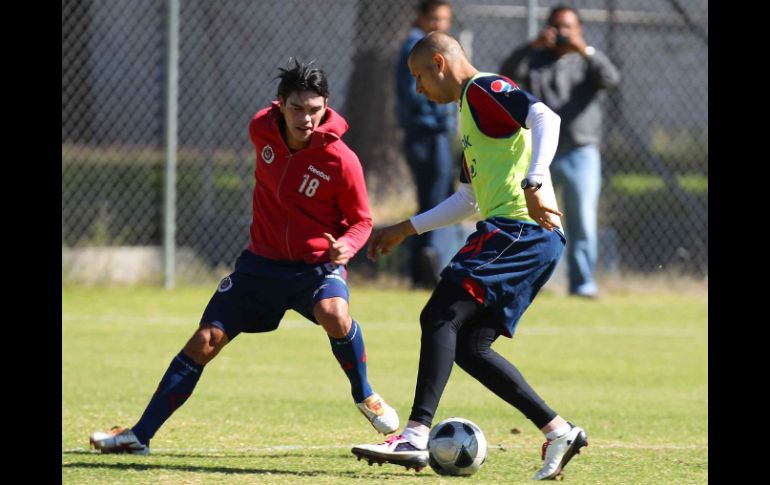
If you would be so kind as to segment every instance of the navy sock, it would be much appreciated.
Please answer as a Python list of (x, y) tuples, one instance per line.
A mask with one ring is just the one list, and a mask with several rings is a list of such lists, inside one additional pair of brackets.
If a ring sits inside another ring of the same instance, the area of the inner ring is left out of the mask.
[(178, 408), (186, 401), (194, 389), (203, 370), (204, 366), (197, 363), (180, 351), (178, 355), (173, 358), (156, 391), (141, 418), (132, 429), (138, 440), (143, 444), (147, 444), (157, 431), (172, 414)]
[(339, 339), (329, 336), (332, 351), (350, 381), (351, 387), (351, 391), (354, 401), (358, 403), (363, 401), (373, 393), (367, 379), (366, 360), (366, 356), (362, 332), (360, 327), (354, 319), (351, 328), (347, 336)]

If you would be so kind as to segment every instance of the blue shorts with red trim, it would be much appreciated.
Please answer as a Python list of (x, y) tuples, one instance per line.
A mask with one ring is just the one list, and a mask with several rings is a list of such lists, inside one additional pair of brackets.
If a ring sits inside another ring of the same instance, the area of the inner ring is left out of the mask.
[(345, 267), (331, 263), (307, 264), (300, 262), (280, 262), (261, 257), (245, 249), (237, 260), (234, 272), (222, 280), (203, 313), (200, 324), (211, 324), (223, 330), (230, 340), (242, 332), (249, 333), (269, 332), (277, 328), (287, 309), (293, 309), (311, 321), (318, 324), (312, 312), (314, 305), (325, 298), (340, 297), (349, 302), (349, 290), (347, 284)]
[(441, 273), (441, 277), (454, 282), (467, 290), (486, 309), (485, 314), (501, 327), (502, 335), (513, 336), (519, 320), (534, 298), (553, 273), (566, 243), (565, 235), (557, 229), (551, 232), (535, 224), (512, 220), (502, 217), (495, 217), (477, 222), (477, 230), (469, 236), (465, 244)]

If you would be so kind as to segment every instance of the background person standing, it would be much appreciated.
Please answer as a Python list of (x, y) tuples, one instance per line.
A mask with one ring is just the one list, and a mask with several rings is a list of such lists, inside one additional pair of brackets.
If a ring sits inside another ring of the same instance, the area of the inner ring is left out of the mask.
[(598, 204), (601, 185), (601, 162), (599, 148), (602, 126), (601, 104), (605, 90), (617, 86), (620, 81), (619, 71), (604, 53), (587, 44), (583, 37), (581, 17), (575, 8), (558, 6), (551, 10), (546, 26), (535, 40), (516, 49), (501, 66), (500, 73), (510, 78), (542, 101), (561, 117), (561, 128), (557, 152), (550, 167), (553, 181), (556, 187), (561, 189), (566, 230), (569, 291), (571, 295), (594, 298), (598, 293), (595, 274), (598, 249)]
[[(408, 69), (407, 58), (413, 46), (429, 32), (436, 30), (447, 33), (451, 27), (452, 13), (450, 2), (443, 0), (421, 0), (417, 6), (417, 16), (405, 42), (401, 48), (396, 68), (396, 111), (399, 124), (404, 130), (404, 153), (415, 183), (418, 200), (418, 212), (424, 212), (452, 194), (455, 169), (452, 152), (452, 140), (455, 134), (455, 104), (439, 105), (416, 93), (415, 82)], [(413, 286), (431, 288), (435, 287), (441, 267), (440, 249), (437, 240), (442, 239), (431, 232), (414, 238), (411, 242), (410, 261), (410, 275)]]

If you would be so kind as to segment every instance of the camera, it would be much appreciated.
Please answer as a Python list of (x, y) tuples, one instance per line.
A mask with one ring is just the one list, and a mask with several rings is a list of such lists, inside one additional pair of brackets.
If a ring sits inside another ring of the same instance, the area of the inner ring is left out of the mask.
[(555, 45), (558, 46), (562, 46), (568, 44), (569, 42), (568, 38), (559, 33), (557, 33), (555, 41)]

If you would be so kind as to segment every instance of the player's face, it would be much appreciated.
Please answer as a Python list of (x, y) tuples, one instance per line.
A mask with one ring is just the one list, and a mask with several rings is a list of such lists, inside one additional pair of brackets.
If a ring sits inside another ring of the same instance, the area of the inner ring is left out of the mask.
[(452, 15), (452, 9), (447, 5), (441, 5), (431, 9), (425, 14), (419, 14), (417, 20), (418, 26), (426, 33), (436, 30), (447, 33), (451, 27)]
[(285, 99), (279, 99), (281, 111), (284, 117), (286, 126), (286, 137), (289, 148), (296, 150), (308, 147), (311, 135), (315, 131), (325, 115), (327, 107), (327, 99), (313, 91), (294, 91)]
[(413, 57), (409, 59), (408, 64), (410, 71), (416, 82), (416, 92), (425, 96), (431, 101), (441, 104), (445, 104), (454, 101), (451, 97), (451, 95), (447, 96), (444, 86), (444, 76), (439, 67), (439, 65), (434, 55), (434, 59), (421, 59)]

